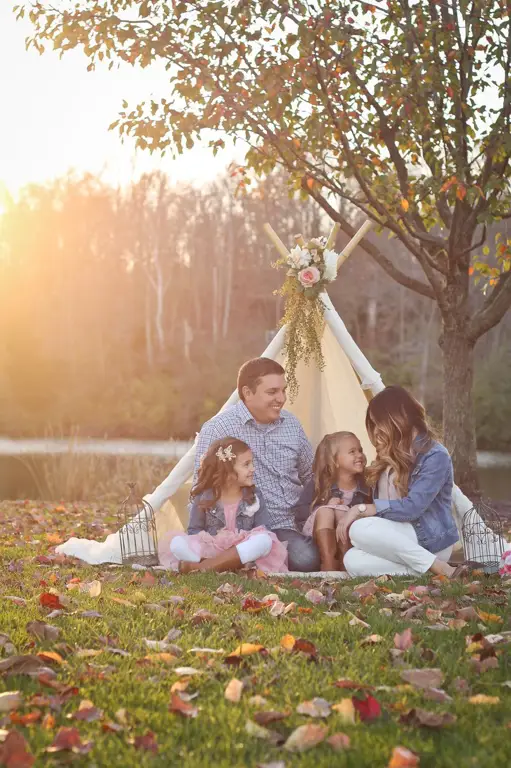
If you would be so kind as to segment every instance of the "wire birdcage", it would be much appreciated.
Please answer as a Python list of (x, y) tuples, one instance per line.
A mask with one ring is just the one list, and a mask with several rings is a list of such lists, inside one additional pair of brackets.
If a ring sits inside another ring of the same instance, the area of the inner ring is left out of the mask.
[(128, 483), (130, 490), (128, 497), (123, 501), (119, 509), (120, 527), (119, 533), (122, 564), (137, 564), (147, 566), (159, 565), (157, 532), (156, 527), (154, 511), (150, 504), (135, 494), (135, 483)]
[(465, 559), (480, 563), (485, 573), (497, 573), (499, 566), (500, 560), (505, 548), (505, 540), (503, 536), (503, 525), (502, 520), (498, 514), (493, 508), (481, 501), (477, 503), (463, 515), (462, 530), (462, 536)]

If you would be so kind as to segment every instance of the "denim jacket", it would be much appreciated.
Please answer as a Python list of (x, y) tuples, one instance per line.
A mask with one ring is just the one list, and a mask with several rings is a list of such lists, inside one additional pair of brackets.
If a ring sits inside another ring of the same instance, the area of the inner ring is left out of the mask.
[[(222, 502), (218, 501), (213, 509), (204, 509), (199, 506), (199, 501), (211, 498), (211, 492), (207, 491), (201, 496), (194, 499), (191, 504), (189, 522), (187, 533), (191, 535), (204, 531), (214, 536), (227, 525)], [(267, 508), (262, 494), (256, 488), (256, 497), (254, 503), (250, 505), (244, 495), (238, 507), (236, 518), (236, 528), (241, 531), (248, 531), (262, 525), (267, 525), (268, 519)]]
[(453, 481), (453, 470), (451, 458), (446, 448), (437, 442), (426, 443), (422, 435), (415, 440), (415, 447), (418, 451), (416, 462), (410, 476), (408, 495), (404, 498), (396, 500), (387, 500), (375, 498), (376, 515), (382, 518), (402, 522), (409, 522), (414, 526), (419, 544), (432, 553), (437, 552), (454, 544), (458, 539), (458, 531), (451, 512)]
[[(314, 479), (311, 479), (304, 487), (298, 502), (293, 509), (295, 516), (295, 521), (300, 532), (311, 513), (315, 490)], [(352, 502), (347, 506), (351, 507), (363, 503), (367, 504), (371, 502), (372, 495), (370, 490), (361, 479), (353, 495)], [(342, 491), (335, 484), (330, 491), (330, 497), (338, 498), (342, 500)]]

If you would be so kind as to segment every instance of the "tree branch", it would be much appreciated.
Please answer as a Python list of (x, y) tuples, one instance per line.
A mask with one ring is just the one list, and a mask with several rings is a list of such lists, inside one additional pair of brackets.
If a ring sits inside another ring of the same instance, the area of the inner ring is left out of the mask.
[(469, 325), (468, 335), (470, 340), (474, 342), (490, 329), (500, 322), (502, 318), (511, 305), (511, 271), (501, 275), (498, 283), (486, 301), (481, 310), (474, 315)]
[[(360, 247), (377, 262), (388, 275), (397, 282), (407, 288), (421, 295), (431, 299), (436, 298), (432, 288), (425, 283), (403, 273), (371, 242), (367, 238), (363, 238), (359, 243)], [(320, 193), (310, 189), (303, 183), (302, 187), (323, 209), (330, 217), (334, 221), (338, 222), (343, 230), (349, 237), (353, 237), (357, 231), (341, 213), (331, 206), (328, 202)]]

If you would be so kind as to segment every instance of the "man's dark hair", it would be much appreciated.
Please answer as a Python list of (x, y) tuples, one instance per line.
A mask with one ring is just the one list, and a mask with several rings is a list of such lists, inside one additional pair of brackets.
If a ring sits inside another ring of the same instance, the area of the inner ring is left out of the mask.
[(245, 400), (242, 393), (244, 387), (248, 387), (254, 393), (262, 378), (265, 376), (274, 374), (281, 375), (285, 374), (284, 368), (277, 362), (269, 358), (261, 357), (250, 360), (243, 364), (239, 370), (237, 382), (238, 393), (241, 400)]

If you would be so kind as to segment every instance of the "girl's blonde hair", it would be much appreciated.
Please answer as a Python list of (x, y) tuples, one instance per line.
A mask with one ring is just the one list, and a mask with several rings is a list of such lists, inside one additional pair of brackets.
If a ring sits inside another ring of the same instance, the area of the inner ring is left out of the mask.
[(313, 468), (315, 491), (313, 502), (313, 506), (324, 504), (329, 500), (331, 489), (337, 478), (338, 470), (336, 459), (340, 442), (347, 437), (352, 437), (358, 440), (357, 436), (353, 433), (348, 431), (341, 431), (325, 435), (317, 447), (313, 464)]
[[(233, 437), (226, 437), (212, 443), (202, 458), (198, 473), (197, 481), (190, 494), (191, 499), (201, 496), (205, 491), (211, 491), (212, 495), (208, 498), (199, 501), (199, 506), (203, 509), (214, 509), (226, 485), (235, 477), (234, 468), (234, 462), (238, 456), (251, 450), (245, 442)], [(244, 498), (248, 504), (253, 504), (255, 500), (255, 486), (244, 488)]]
[[(408, 494), (410, 472), (416, 461), (417, 453), (427, 451), (437, 436), (435, 431), (428, 421), (423, 406), (403, 388), (399, 386), (388, 386), (370, 401), (366, 416), (366, 428), (370, 439), (376, 449), (377, 457), (366, 471), (366, 481), (371, 488), (375, 487), (381, 474), (389, 466), (394, 473), (394, 483), (402, 498)], [(414, 437), (421, 435), (423, 439), (418, 452), (413, 446)]]

